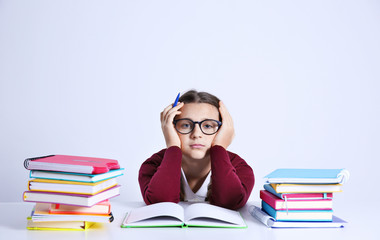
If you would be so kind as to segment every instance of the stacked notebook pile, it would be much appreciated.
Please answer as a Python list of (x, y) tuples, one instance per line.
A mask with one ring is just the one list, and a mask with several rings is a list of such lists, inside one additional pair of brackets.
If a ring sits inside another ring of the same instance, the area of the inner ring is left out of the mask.
[(266, 176), (267, 182), (264, 186), (264, 190), (260, 190), (260, 197), (262, 201), (262, 214), (266, 214), (272, 221), (272, 227), (342, 227), (345, 222), (337, 217), (333, 215), (333, 193), (342, 191), (342, 185), (349, 179), (349, 172), (344, 169), (278, 169)]
[(119, 195), (120, 193), (120, 185), (118, 185), (116, 177), (121, 176), (124, 169), (120, 168), (118, 161), (110, 159), (61, 155), (52, 155), (42, 157), (25, 159), (24, 164), (25, 168), (30, 170), (30, 180), (28, 183), (28, 190), (23, 193), (23, 200), (27, 202), (36, 202), (35, 206), (31, 214), (28, 218), (27, 229), (50, 230), (85, 230), (94, 223), (105, 223), (114, 221), (111, 211), (111, 205), (109, 199)]

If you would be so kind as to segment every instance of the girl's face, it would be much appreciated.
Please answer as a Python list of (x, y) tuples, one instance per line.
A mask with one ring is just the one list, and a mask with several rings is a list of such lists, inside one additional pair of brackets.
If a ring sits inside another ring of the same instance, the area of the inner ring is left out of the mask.
[[(211, 135), (207, 135), (202, 132), (200, 128), (199, 124), (195, 124), (193, 131), (187, 134), (181, 134), (177, 132), (181, 141), (182, 154), (186, 157), (194, 159), (203, 159), (209, 154), (209, 150), (214, 139), (216, 134)], [(183, 106), (180, 110), (182, 114), (177, 115), (176, 119), (188, 118), (195, 122), (204, 120), (209, 119), (219, 120), (219, 113), (218, 109), (214, 106), (210, 104), (206, 103), (188, 103)]]

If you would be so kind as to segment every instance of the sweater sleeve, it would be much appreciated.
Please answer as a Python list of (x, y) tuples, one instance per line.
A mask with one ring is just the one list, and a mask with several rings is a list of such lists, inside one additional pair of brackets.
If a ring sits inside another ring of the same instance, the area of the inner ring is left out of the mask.
[(211, 188), (210, 203), (215, 205), (232, 209), (237, 209), (243, 207), (246, 203), (250, 195), (254, 185), (254, 180), (255, 182), (253, 171), (249, 165), (241, 158), (237, 155), (226, 151), (222, 146), (214, 146), (210, 149), (211, 163), (211, 169), (212, 173), (211, 178)]
[(155, 154), (141, 165), (139, 173), (139, 181), (141, 193), (146, 204), (151, 204), (161, 202), (173, 202), (178, 203), (180, 199), (181, 164), (182, 154), (180, 147), (171, 147), (167, 149)]

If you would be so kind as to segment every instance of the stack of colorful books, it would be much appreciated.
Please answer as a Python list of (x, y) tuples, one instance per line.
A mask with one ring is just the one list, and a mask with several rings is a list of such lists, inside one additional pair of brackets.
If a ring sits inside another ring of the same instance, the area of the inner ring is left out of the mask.
[(267, 182), (264, 186), (264, 190), (260, 190), (260, 197), (262, 201), (262, 210), (266, 213), (276, 222), (288, 222), (282, 226), (293, 227), (316, 227), (321, 226), (325, 227), (342, 226), (342, 220), (333, 215), (333, 193), (342, 191), (342, 185), (349, 179), (349, 172), (344, 169), (278, 169), (266, 176)]
[(61, 155), (51, 155), (47, 156), (34, 158), (29, 158), (24, 161), (24, 165), (26, 169), (30, 170), (30, 180), (28, 183), (28, 191), (23, 192), (23, 200), (27, 202), (34, 202), (36, 203), (29, 218), (28, 216), (27, 228), (33, 230), (85, 230), (90, 227), (93, 223), (112, 222), (113, 218), (109, 199), (119, 195), (120, 193), (120, 185), (118, 185), (116, 177), (121, 176), (124, 169), (120, 168), (118, 161), (110, 159)]

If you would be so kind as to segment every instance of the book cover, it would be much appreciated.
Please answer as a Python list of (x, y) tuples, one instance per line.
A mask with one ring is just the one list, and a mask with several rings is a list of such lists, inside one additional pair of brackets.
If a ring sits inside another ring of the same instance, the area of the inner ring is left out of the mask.
[(120, 195), (120, 185), (118, 185), (99, 193), (95, 195), (72, 194), (62, 193), (45, 192), (31, 191), (25, 191), (23, 195), (23, 200), (26, 202), (34, 202), (51, 203), (71, 205), (91, 207), (98, 203), (103, 201)]
[(205, 203), (195, 203), (182, 206), (178, 204), (170, 202), (162, 202), (134, 209), (128, 212), (121, 226), (122, 228), (143, 227), (180, 227), (184, 228), (189, 227), (236, 228), (246, 228), (247, 226), (239, 212)]
[(278, 193), (325, 193), (342, 192), (342, 185), (340, 184), (271, 184), (272, 188)]
[(264, 189), (281, 199), (286, 200), (284, 199), (291, 200), (304, 200), (308, 199), (312, 200), (331, 199), (333, 199), (333, 193), (288, 193), (277, 193), (271, 185), (272, 184), (264, 184)]
[(349, 177), (349, 172), (345, 169), (299, 169), (283, 168), (281, 169), (277, 169), (269, 174), (265, 176), (268, 183), (316, 183), (327, 184), (325, 183), (334, 184), (342, 184), (348, 181)]
[(32, 211), (31, 218), (33, 222), (40, 222), (61, 221), (78, 221), (95, 222), (99, 222), (108, 223), (113, 221), (114, 219), (112, 213), (105, 215), (82, 214), (49, 214), (50, 204), (44, 203), (37, 203), (35, 206), (34, 211)]
[(105, 200), (91, 207), (84, 207), (76, 206), (61, 204), (51, 204), (49, 209), (49, 213), (52, 214), (92, 214), (96, 215), (103, 214), (103, 215), (112, 213), (111, 212), (111, 205), (109, 201), (110, 200)]
[(249, 207), (249, 211), (252, 216), (262, 223), (268, 227), (277, 228), (340, 228), (344, 227), (348, 223), (347, 222), (334, 215), (333, 214), (332, 221), (277, 221), (271, 216), (262, 210), (258, 207), (252, 205), (252, 206)]
[(29, 158), (24, 161), (24, 167), (29, 170), (43, 170), (50, 171), (69, 172), (91, 174), (98, 174), (107, 172), (112, 169), (118, 169), (120, 168), (119, 164), (117, 160), (102, 158), (87, 157), (64, 155), (50, 155), (41, 157)]
[(119, 168), (121, 169), (109, 170), (108, 172), (99, 174), (85, 174), (81, 173), (59, 172), (53, 171), (35, 170), (31, 170), (30, 173), (30, 178), (46, 179), (59, 180), (69, 181), (84, 182), (91, 182), (93, 183), (106, 180), (113, 178), (118, 177), (123, 175), (124, 168)]
[(294, 200), (289, 199), (285, 200), (282, 199), (265, 190), (261, 190), (260, 193), (260, 198), (276, 210), (331, 210), (332, 208), (332, 199), (328, 199), (312, 200), (308, 199), (298, 200), (300, 199)]
[(262, 202), (262, 209), (271, 216), (277, 221), (332, 221), (332, 215), (333, 211), (331, 210), (281, 210), (277, 210), (273, 209), (270, 205), (263, 201)]
[(60, 231), (84, 231), (91, 227), (93, 223), (82, 221), (61, 221), (37, 222), (33, 222), (30, 216), (27, 219), (27, 227), (25, 227), (29, 230), (39, 230)]
[(94, 183), (89, 183), (69, 181), (60, 180), (42, 179), (33, 179), (28, 182), (28, 190), (31, 191), (55, 192), (68, 193), (79, 194), (94, 195), (105, 190), (117, 185), (117, 182), (115, 178), (110, 179)]

